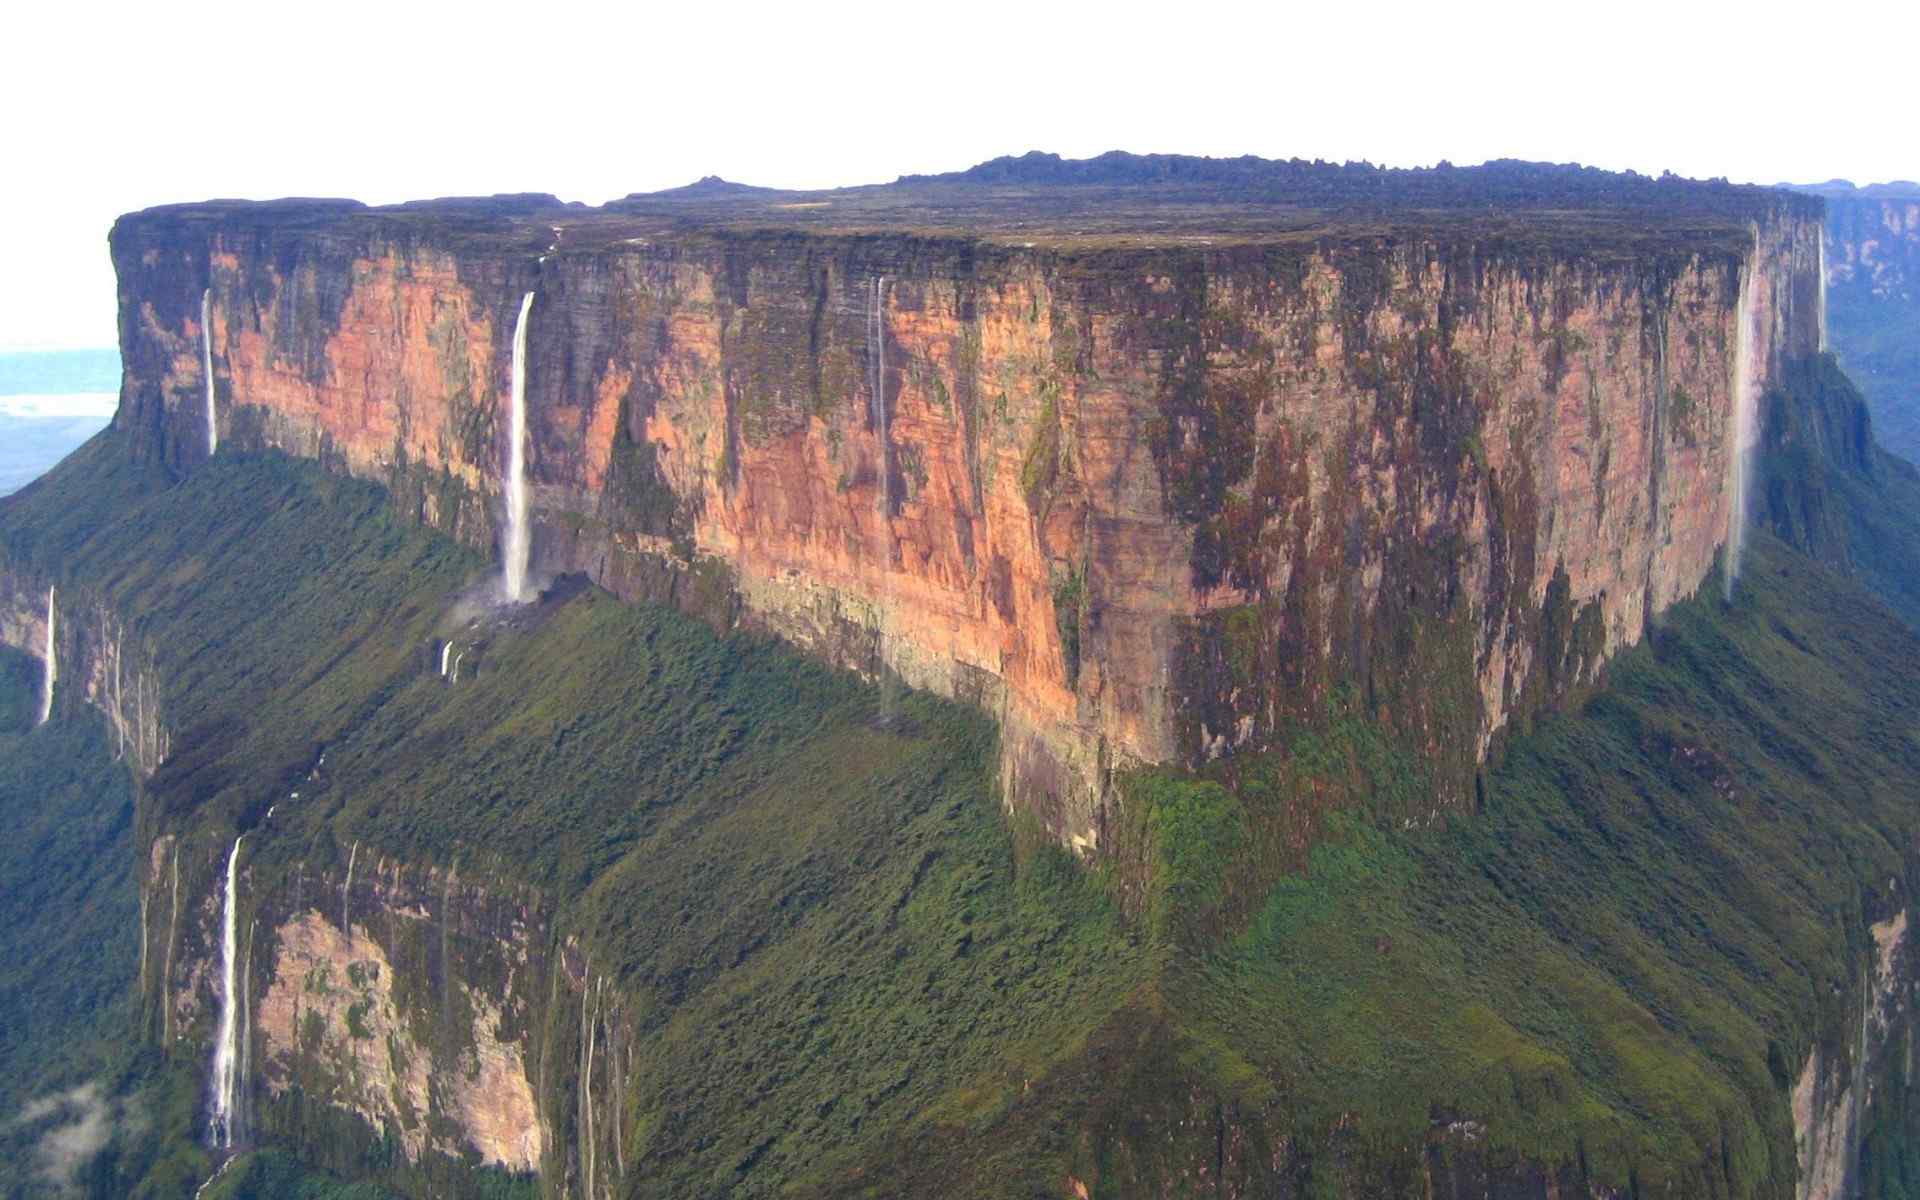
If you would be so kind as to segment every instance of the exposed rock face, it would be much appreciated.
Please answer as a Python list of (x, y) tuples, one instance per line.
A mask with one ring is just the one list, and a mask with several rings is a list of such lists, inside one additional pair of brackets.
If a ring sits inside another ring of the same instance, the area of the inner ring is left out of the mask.
[[(496, 538), (512, 324), (522, 293), (534, 290), (528, 392), (535, 570), (583, 570), (614, 591), (735, 614), (839, 663), (977, 702), (1002, 719), (1005, 792), (1082, 850), (1100, 844), (1113, 769), (1261, 750), (1342, 681), (1358, 682), (1391, 722), (1443, 764), (1441, 806), (1463, 801), (1471, 771), (1510, 716), (1574, 687), (1708, 574), (1727, 533), (1731, 397), (1742, 273), (1756, 272), (1762, 344), (1747, 351), (1767, 367), (1815, 348), (1817, 203), (1779, 200), (1681, 232), (1632, 229), (1533, 243), (1446, 227), (1397, 237), (1343, 232), (1036, 246), (1002, 234), (934, 239), (814, 229), (744, 232), (651, 214), (554, 209), (539, 216), (222, 206), (141, 213), (116, 226), (126, 378), (120, 418), (155, 456), (187, 469), (205, 452), (201, 337), (210, 336), (222, 445), (273, 446), (386, 482), (417, 516), (478, 544)], [(212, 330), (200, 329), (200, 293), (211, 287)]]
[[(54, 698), (57, 707), (81, 701), (99, 710), (113, 730), (116, 755), (128, 761), (139, 777), (150, 776), (169, 751), (171, 737), (161, 712), (161, 685), (149, 650), (129, 634), (119, 616), (83, 589), (58, 589), (55, 631), (59, 676)], [(0, 564), (0, 642), (44, 661), (47, 642), (47, 600), (50, 583), (38, 575)]]
[(1868, 198), (1829, 199), (1827, 227), (1830, 244), (1827, 268), (1830, 289), (1861, 287), (1880, 299), (1912, 303), (1920, 293), (1920, 186), (1911, 195)]
[[(571, 1021), (551, 1020), (547, 915), (529, 893), (462, 879), (457, 870), (409, 869), (361, 849), (347, 863), (262, 870), (243, 855), (240, 876), (242, 1130), (311, 1137), (311, 1112), (324, 1109), (363, 1121), (365, 1130), (390, 1134), (411, 1162), (430, 1153), (526, 1173), (539, 1171), (555, 1143), (535, 1085), (547, 1038), (575, 1036)], [(219, 1012), (219, 846), (166, 835), (151, 845), (143, 902), (150, 943), (158, 949), (141, 978), (157, 1002), (160, 1039), (197, 1053)]]
[(1877, 435), (1887, 448), (1910, 461), (1920, 461), (1920, 184), (1901, 183), (1858, 188), (1839, 183), (1809, 188), (1827, 199), (1826, 261), (1830, 316), (1830, 346), (1870, 401)]
[(1861, 1193), (1860, 1158), (1867, 1122), (1877, 1096), (1876, 1081), (1883, 1080), (1896, 1094), (1911, 1087), (1911, 998), (1916, 966), (1908, 937), (1908, 913), (1903, 910), (1871, 927), (1877, 956), (1864, 972), (1857, 1040), (1850, 1046), (1826, 1048), (1816, 1045), (1808, 1057), (1791, 1094), (1799, 1178), (1797, 1193), (1801, 1200), (1837, 1200)]
[[(471, 943), (472, 930), (462, 930), (462, 948), (500, 957), (507, 973), (502, 991), (479, 987), (444, 966), (437, 979), (439, 996), (420, 996), (422, 980), (402, 978), (372, 927), (356, 922), (349, 933), (319, 908), (309, 908), (276, 928), (269, 984), (259, 1001), (258, 1034), (265, 1088), (279, 1096), (296, 1084), (380, 1128), (394, 1129), (412, 1159), (428, 1146), (454, 1157), (471, 1147), (484, 1163), (526, 1173), (538, 1167), (544, 1144), (525, 1053), (529, 1005), (514, 981), (534, 974), (527, 928), (515, 928), (501, 944)], [(405, 939), (452, 942), (452, 924), (469, 922), (473, 915), (454, 903), (453, 878), (445, 881), (438, 914), (425, 907), (431, 896), (397, 896), (398, 874), (385, 863), (369, 863), (356, 886), (374, 921)]]

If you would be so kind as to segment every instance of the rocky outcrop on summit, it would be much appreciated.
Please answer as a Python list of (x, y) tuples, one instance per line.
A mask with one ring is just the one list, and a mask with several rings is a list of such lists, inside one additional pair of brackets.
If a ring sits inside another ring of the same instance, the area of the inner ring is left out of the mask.
[[(696, 190), (589, 209), (521, 203), (374, 209), (200, 206), (123, 217), (114, 234), (126, 376), (119, 419), (149, 455), (186, 471), (206, 453), (203, 337), (209, 341), (220, 446), (278, 447), (384, 483), (420, 518), (477, 545), (497, 540), (513, 315), (532, 290), (528, 391), (535, 568), (584, 572), (622, 596), (662, 598), (770, 630), (837, 663), (978, 703), (1002, 721), (1005, 794), (1083, 851), (1102, 844), (1115, 770), (1257, 752), (1347, 682), (1440, 766), (1438, 807), (1463, 804), (1474, 767), (1513, 716), (1582, 684), (1666, 606), (1699, 588), (1728, 532), (1734, 363), (1744, 351), (1763, 374), (1817, 346), (1819, 203), (1776, 193), (1639, 181), (1614, 208), (1597, 182), (1506, 165), (1545, 198), (1571, 187), (1584, 212), (1329, 217), (1288, 204), (1274, 182), (1230, 217), (1182, 196), (1085, 201), (1072, 219), (1019, 220), (1032, 198), (955, 180), (816, 194)], [(1761, 345), (1742, 347), (1736, 308), (1749, 272)], [(1356, 191), (1391, 200), (1394, 180)]]

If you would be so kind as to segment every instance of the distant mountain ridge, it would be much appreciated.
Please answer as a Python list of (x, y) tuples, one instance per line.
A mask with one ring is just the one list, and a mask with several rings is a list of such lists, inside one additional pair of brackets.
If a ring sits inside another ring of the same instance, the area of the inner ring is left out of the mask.
[(1829, 197), (1871, 199), (1920, 197), (1920, 181), (1899, 180), (1857, 186), (1849, 180), (1836, 178), (1825, 182), (1804, 184), (1782, 183), (1777, 186), (1783, 189)]
[(896, 185), (946, 184), (1068, 186), (1201, 186), (1305, 204), (1385, 204), (1444, 207), (1490, 205), (1531, 207), (1565, 203), (1668, 207), (1678, 203), (1710, 207), (1775, 190), (1718, 179), (1702, 181), (1667, 173), (1657, 177), (1585, 166), (1500, 158), (1464, 168), (1445, 161), (1432, 167), (1392, 168), (1364, 161), (1284, 160), (1247, 156), (1228, 158), (1112, 151), (1087, 159), (1067, 159), (1050, 152), (1034, 151), (1018, 156), (1003, 156), (954, 173), (899, 176)]
[(1794, 191), (1823, 198), (1827, 211), (1825, 226), (1829, 342), (1869, 401), (1878, 433), (1887, 448), (1910, 461), (1920, 461), (1920, 183), (1903, 180), (1857, 187), (1844, 179), (1815, 184), (1789, 185)]

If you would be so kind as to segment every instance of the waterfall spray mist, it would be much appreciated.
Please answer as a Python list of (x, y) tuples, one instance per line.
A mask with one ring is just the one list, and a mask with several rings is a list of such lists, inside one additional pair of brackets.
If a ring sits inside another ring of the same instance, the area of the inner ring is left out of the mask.
[(201, 320), (203, 351), (202, 359), (205, 394), (205, 410), (208, 456), (213, 456), (217, 450), (218, 444), (213, 368), (211, 354), (210, 287), (203, 291), (201, 307)]
[(55, 589), (50, 586), (47, 603), (45, 653), (41, 702), (37, 725), (44, 725), (51, 718), (55, 685), (57, 677), (57, 651)]
[(225, 877), (222, 926), (222, 984), (221, 1003), (213, 1064), (213, 1106), (209, 1127), (209, 1143), (215, 1149), (229, 1149), (234, 1143), (238, 1071), (238, 1015), (240, 1004), (237, 981), (237, 864), (245, 834), (236, 838), (227, 861)]
[(526, 428), (525, 400), (526, 352), (528, 320), (535, 293), (529, 290), (521, 301), (512, 344), (510, 439), (506, 483), (507, 527), (503, 548), (503, 592), (508, 601), (518, 603), (525, 599), (526, 581), (530, 552), (525, 454)]

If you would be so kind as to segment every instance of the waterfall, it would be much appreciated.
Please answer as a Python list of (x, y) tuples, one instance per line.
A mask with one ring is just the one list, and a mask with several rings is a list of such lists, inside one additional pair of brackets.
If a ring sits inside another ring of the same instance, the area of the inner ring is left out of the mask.
[(1818, 295), (1817, 300), (1818, 348), (1820, 352), (1827, 352), (1829, 348), (1828, 333), (1828, 319), (1826, 241), (1824, 227), (1821, 228), (1818, 245)]
[(222, 927), (222, 995), (213, 1067), (213, 1107), (209, 1128), (209, 1141), (214, 1149), (230, 1149), (234, 1142), (238, 1055), (238, 1014), (240, 1003), (237, 980), (237, 872), (239, 855), (244, 837), (243, 833), (234, 841), (226, 866)]
[(50, 585), (47, 604), (45, 655), (41, 702), (37, 725), (43, 725), (51, 718), (55, 683), (57, 678), (55, 589)]
[(350, 912), (351, 890), (354, 869), (357, 859), (358, 839), (352, 845), (342, 896), (343, 912), (341, 928), (348, 945), (352, 944), (352, 934), (350, 922)]
[(1756, 251), (1744, 266), (1738, 303), (1734, 372), (1731, 400), (1733, 410), (1729, 473), (1729, 510), (1724, 595), (1730, 603), (1740, 569), (1746, 536), (1753, 461), (1757, 446), (1757, 413), (1762, 372), (1755, 369), (1753, 357), (1762, 350), (1763, 340), (1757, 325), (1759, 317), (1757, 298), (1759, 278), (1756, 230)]
[(892, 676), (887, 669), (884, 650), (884, 629), (891, 592), (891, 467), (890, 434), (886, 401), (884, 304), (886, 276), (875, 278), (868, 322), (868, 337), (870, 381), (870, 415), (880, 452), (880, 506), (879, 513), (881, 593), (881, 610), (876, 619), (875, 632), (880, 688), (880, 722), (884, 727), (892, 724), (896, 699)]
[(524, 600), (530, 548), (525, 457), (526, 425), (525, 403), (526, 349), (528, 317), (536, 293), (528, 291), (521, 301), (512, 344), (510, 438), (506, 484), (508, 524), (503, 547), (503, 590), (507, 601), (517, 603)]
[(439, 675), (443, 678), (447, 678), (449, 666), (449, 658), (452, 648), (452, 641), (447, 641), (442, 644), (439, 657)]
[(205, 400), (208, 456), (212, 457), (217, 452), (218, 440), (215, 401), (215, 390), (211, 349), (210, 304), (211, 288), (202, 291), (201, 316), (203, 351), (203, 375), (205, 383)]

